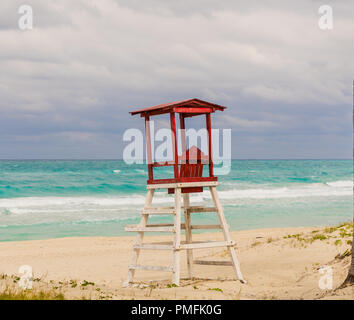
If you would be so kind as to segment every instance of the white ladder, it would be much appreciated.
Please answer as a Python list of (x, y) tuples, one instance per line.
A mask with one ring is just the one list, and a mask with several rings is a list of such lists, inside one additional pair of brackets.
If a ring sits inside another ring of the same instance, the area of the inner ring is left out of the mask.
[[(173, 273), (173, 283), (178, 286), (180, 281), (180, 258), (181, 250), (187, 250), (187, 262), (189, 279), (193, 276), (193, 264), (221, 266), (233, 266), (236, 276), (242, 283), (246, 282), (243, 278), (234, 247), (224, 215), (223, 208), (220, 202), (216, 189), (217, 182), (213, 182), (154, 184), (149, 184), (144, 208), (141, 213), (142, 217), (139, 225), (129, 225), (125, 227), (125, 231), (132, 232), (138, 232), (135, 243), (133, 246), (133, 252), (128, 270), (128, 277), (122, 286), (128, 287), (133, 279), (136, 270), (169, 271)], [(140, 252), (140, 250), (169, 250), (173, 251), (173, 266), (150, 266), (137, 264)], [(210, 191), (215, 207), (191, 206), (188, 192), (183, 195), (183, 208), (181, 205), (181, 188), (191, 187), (200, 186), (209, 187)], [(227, 247), (230, 257), (230, 261), (206, 261), (193, 259), (193, 249), (212, 248), (214, 247)], [(224, 241), (192, 242), (192, 229), (222, 229), (224, 237)], [(156, 189), (168, 189), (174, 188), (174, 193), (175, 205), (172, 207), (152, 207), (151, 204)], [(219, 225), (191, 225), (191, 212), (216, 212), (219, 220)], [(174, 240), (172, 244), (143, 243), (144, 232), (169, 232), (174, 234)], [(174, 224), (147, 224), (149, 215), (174, 215)], [(181, 242), (181, 229), (185, 230), (186, 241)], [(181, 223), (181, 210), (183, 209), (185, 223)]]

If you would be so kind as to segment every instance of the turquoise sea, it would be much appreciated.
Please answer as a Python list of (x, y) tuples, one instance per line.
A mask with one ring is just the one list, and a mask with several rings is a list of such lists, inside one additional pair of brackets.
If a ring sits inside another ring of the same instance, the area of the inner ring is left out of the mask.
[[(138, 223), (140, 216), (140, 210), (144, 204), (146, 188), (147, 172), (145, 165), (128, 165), (120, 160), (79, 161), (59, 160), (46, 161), (42, 160), (7, 161), (3, 160), (0, 164), (0, 241), (10, 241), (78, 236), (116, 236), (127, 235), (123, 229), (126, 224)], [(224, 206), (226, 218), (232, 230), (277, 227), (310, 226), (332, 225), (353, 219), (353, 160), (233, 160), (230, 174), (219, 177), (219, 195)], [(196, 213), (191, 217), (195, 222), (213, 223), (217, 220), (214, 214)], [(156, 194), (155, 204), (172, 204), (172, 197), (161, 191)], [(192, 195), (192, 203), (211, 202), (208, 190), (203, 193)], [(162, 168), (165, 174), (172, 174), (172, 168)]]

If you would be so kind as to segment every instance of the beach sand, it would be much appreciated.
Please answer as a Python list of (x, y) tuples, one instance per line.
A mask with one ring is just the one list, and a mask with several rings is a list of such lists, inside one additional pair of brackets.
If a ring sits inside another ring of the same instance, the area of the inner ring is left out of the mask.
[[(172, 273), (168, 272), (137, 271), (133, 286), (129, 288), (123, 288), (122, 284), (126, 277), (135, 237), (100, 237), (72, 238), (0, 243), (0, 286), (18, 287), (18, 273), (20, 265), (30, 265), (33, 269), (33, 290), (55, 290), (63, 293), (66, 298), (73, 299), (89, 298), (94, 299), (311, 299), (354, 299), (353, 287), (335, 290), (344, 280), (349, 269), (350, 257), (343, 255), (350, 247), (352, 236), (352, 225), (348, 224), (341, 227), (327, 228), (318, 228), (310, 227), (235, 231), (230, 234), (236, 243), (236, 250), (247, 285), (236, 280), (231, 266), (212, 266), (194, 265), (194, 273), (195, 279), (187, 280), (186, 253), (182, 252), (181, 267), (181, 284), (179, 288), (171, 285)], [(143, 250), (138, 261), (143, 264), (172, 266), (172, 251), (149, 251)], [(194, 258), (221, 260), (229, 260), (225, 248), (194, 250)], [(319, 288), (319, 280), (323, 275), (318, 271), (323, 265), (333, 268), (333, 290)], [(205, 233), (193, 235), (193, 240), (222, 240), (222, 233)], [(146, 236), (144, 242), (170, 241), (172, 236)]]

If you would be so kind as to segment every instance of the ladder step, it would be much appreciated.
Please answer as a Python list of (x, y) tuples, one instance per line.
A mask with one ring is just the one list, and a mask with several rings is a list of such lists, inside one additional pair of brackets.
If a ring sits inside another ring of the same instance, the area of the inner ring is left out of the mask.
[(196, 249), (209, 248), (216, 247), (231, 246), (234, 244), (233, 241), (228, 242), (228, 241), (213, 242), (211, 241), (209, 242), (198, 242), (181, 244), (180, 247), (180, 249)]
[(170, 226), (147, 226), (143, 227), (139, 225), (129, 225), (125, 226), (125, 231), (128, 232), (175, 232), (175, 228)]
[(141, 212), (142, 214), (157, 215), (171, 214), (175, 214), (176, 212), (174, 207), (150, 207), (152, 208), (147, 208), (142, 210)]
[(221, 226), (219, 225), (191, 225), (191, 229), (221, 229)]
[(144, 244), (138, 245), (134, 245), (133, 248), (136, 249), (156, 250), (172, 250), (174, 249), (173, 245), (158, 244), (150, 243), (146, 243)]
[[(175, 225), (170, 223), (167, 223), (163, 224), (147, 224), (145, 228), (155, 228), (154, 230), (150, 230), (151, 231), (158, 230), (158, 228), (167, 227), (173, 228), (174, 226)], [(210, 225), (206, 224), (208, 225), (191, 225), (191, 229), (221, 229), (221, 226), (219, 225)], [(140, 226), (138, 225), (128, 225), (125, 227), (125, 231), (138, 231), (137, 228), (139, 228), (139, 231), (142, 231)], [(185, 229), (185, 223), (182, 223), (181, 225), (181, 229)], [(145, 230), (148, 231), (150, 231), (149, 230)], [(167, 232), (169, 231), (167, 230), (166, 230)]]
[(148, 190), (153, 189), (163, 189), (174, 188), (193, 187), (215, 187), (218, 185), (218, 181), (202, 181), (204, 182), (199, 181), (197, 182), (184, 182), (172, 183), (148, 184), (147, 187)]
[[(221, 229), (221, 226), (219, 225), (191, 225), (191, 229)], [(170, 223), (165, 223), (167, 224), (147, 224), (146, 228), (147, 227), (172, 227), (175, 225)], [(185, 229), (185, 223), (181, 223), (181, 229)]]
[(217, 212), (217, 208), (215, 207), (201, 207), (195, 206), (197, 207), (192, 207), (188, 208), (188, 210), (190, 213), (205, 212)]
[[(146, 208), (141, 211), (142, 214), (157, 215), (171, 214), (175, 214), (175, 207), (170, 206), (168, 207), (154, 207)], [(189, 212), (215, 212), (218, 210), (214, 207), (196, 206), (190, 206), (186, 208)], [(181, 206), (181, 209), (184, 209), (184, 206)]]
[[(231, 246), (235, 244), (232, 240), (231, 243), (230, 243), (226, 241), (214, 242), (208, 241), (210, 242), (202, 242), (198, 241), (190, 243), (186, 242), (187, 241), (182, 241), (180, 245), (179, 249), (183, 250), (188, 249), (199, 249), (203, 248), (222, 247)], [(138, 244), (133, 245), (134, 250), (135, 249), (158, 250), (175, 250), (175, 248), (172, 241), (168, 242), (162, 242)]]
[(173, 271), (173, 267), (171, 266), (155, 266), (137, 265), (129, 265), (129, 269), (140, 270), (160, 271), (164, 271), (169, 272)]
[(208, 261), (198, 260), (194, 260), (193, 263), (196, 264), (203, 265), (207, 265), (224, 266), (233, 266), (232, 262), (230, 261)]

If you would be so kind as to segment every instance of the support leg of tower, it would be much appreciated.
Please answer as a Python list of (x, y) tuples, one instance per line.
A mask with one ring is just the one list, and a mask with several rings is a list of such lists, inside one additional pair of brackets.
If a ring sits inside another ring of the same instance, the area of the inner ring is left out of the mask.
[(173, 283), (178, 286), (179, 285), (180, 277), (180, 256), (181, 250), (180, 252), (181, 234), (181, 188), (175, 188), (175, 208), (174, 225), (175, 229), (174, 242), (174, 247), (173, 258), (174, 262), (173, 269)]
[[(186, 242), (191, 244), (192, 240), (191, 219), (191, 215), (188, 209), (190, 205), (190, 200), (189, 193), (185, 193), (183, 196), (184, 211), (185, 229)], [(189, 278), (192, 278), (193, 274), (193, 250), (191, 249), (187, 249), (187, 260), (188, 274)]]
[[(221, 225), (225, 240), (229, 242), (232, 240), (230, 235), (228, 226), (225, 219), (223, 208), (220, 202), (217, 191), (216, 192), (216, 187), (212, 186), (210, 188), (211, 195), (214, 202), (216, 209), (217, 207), (217, 212), (220, 224)], [(228, 249), (233, 265), (236, 276), (242, 283), (246, 282), (243, 278), (240, 267), (240, 264), (237, 257), (235, 250), (233, 246), (228, 246)]]
[[(155, 189), (149, 189), (146, 196), (145, 204), (144, 209), (148, 209), (151, 205)], [(135, 269), (129, 269), (127, 278), (123, 285), (124, 287), (128, 287), (130, 283), (133, 279), (135, 273)], [(140, 249), (136, 248), (134, 250), (133, 248), (133, 253), (131, 259), (131, 265), (136, 265), (139, 257), (140, 251)], [(136, 237), (136, 245), (141, 245), (143, 241), (144, 233), (145, 232), (138, 232), (137, 236)], [(141, 220), (140, 225), (144, 227), (146, 226), (148, 219), (148, 214), (143, 214)]]

